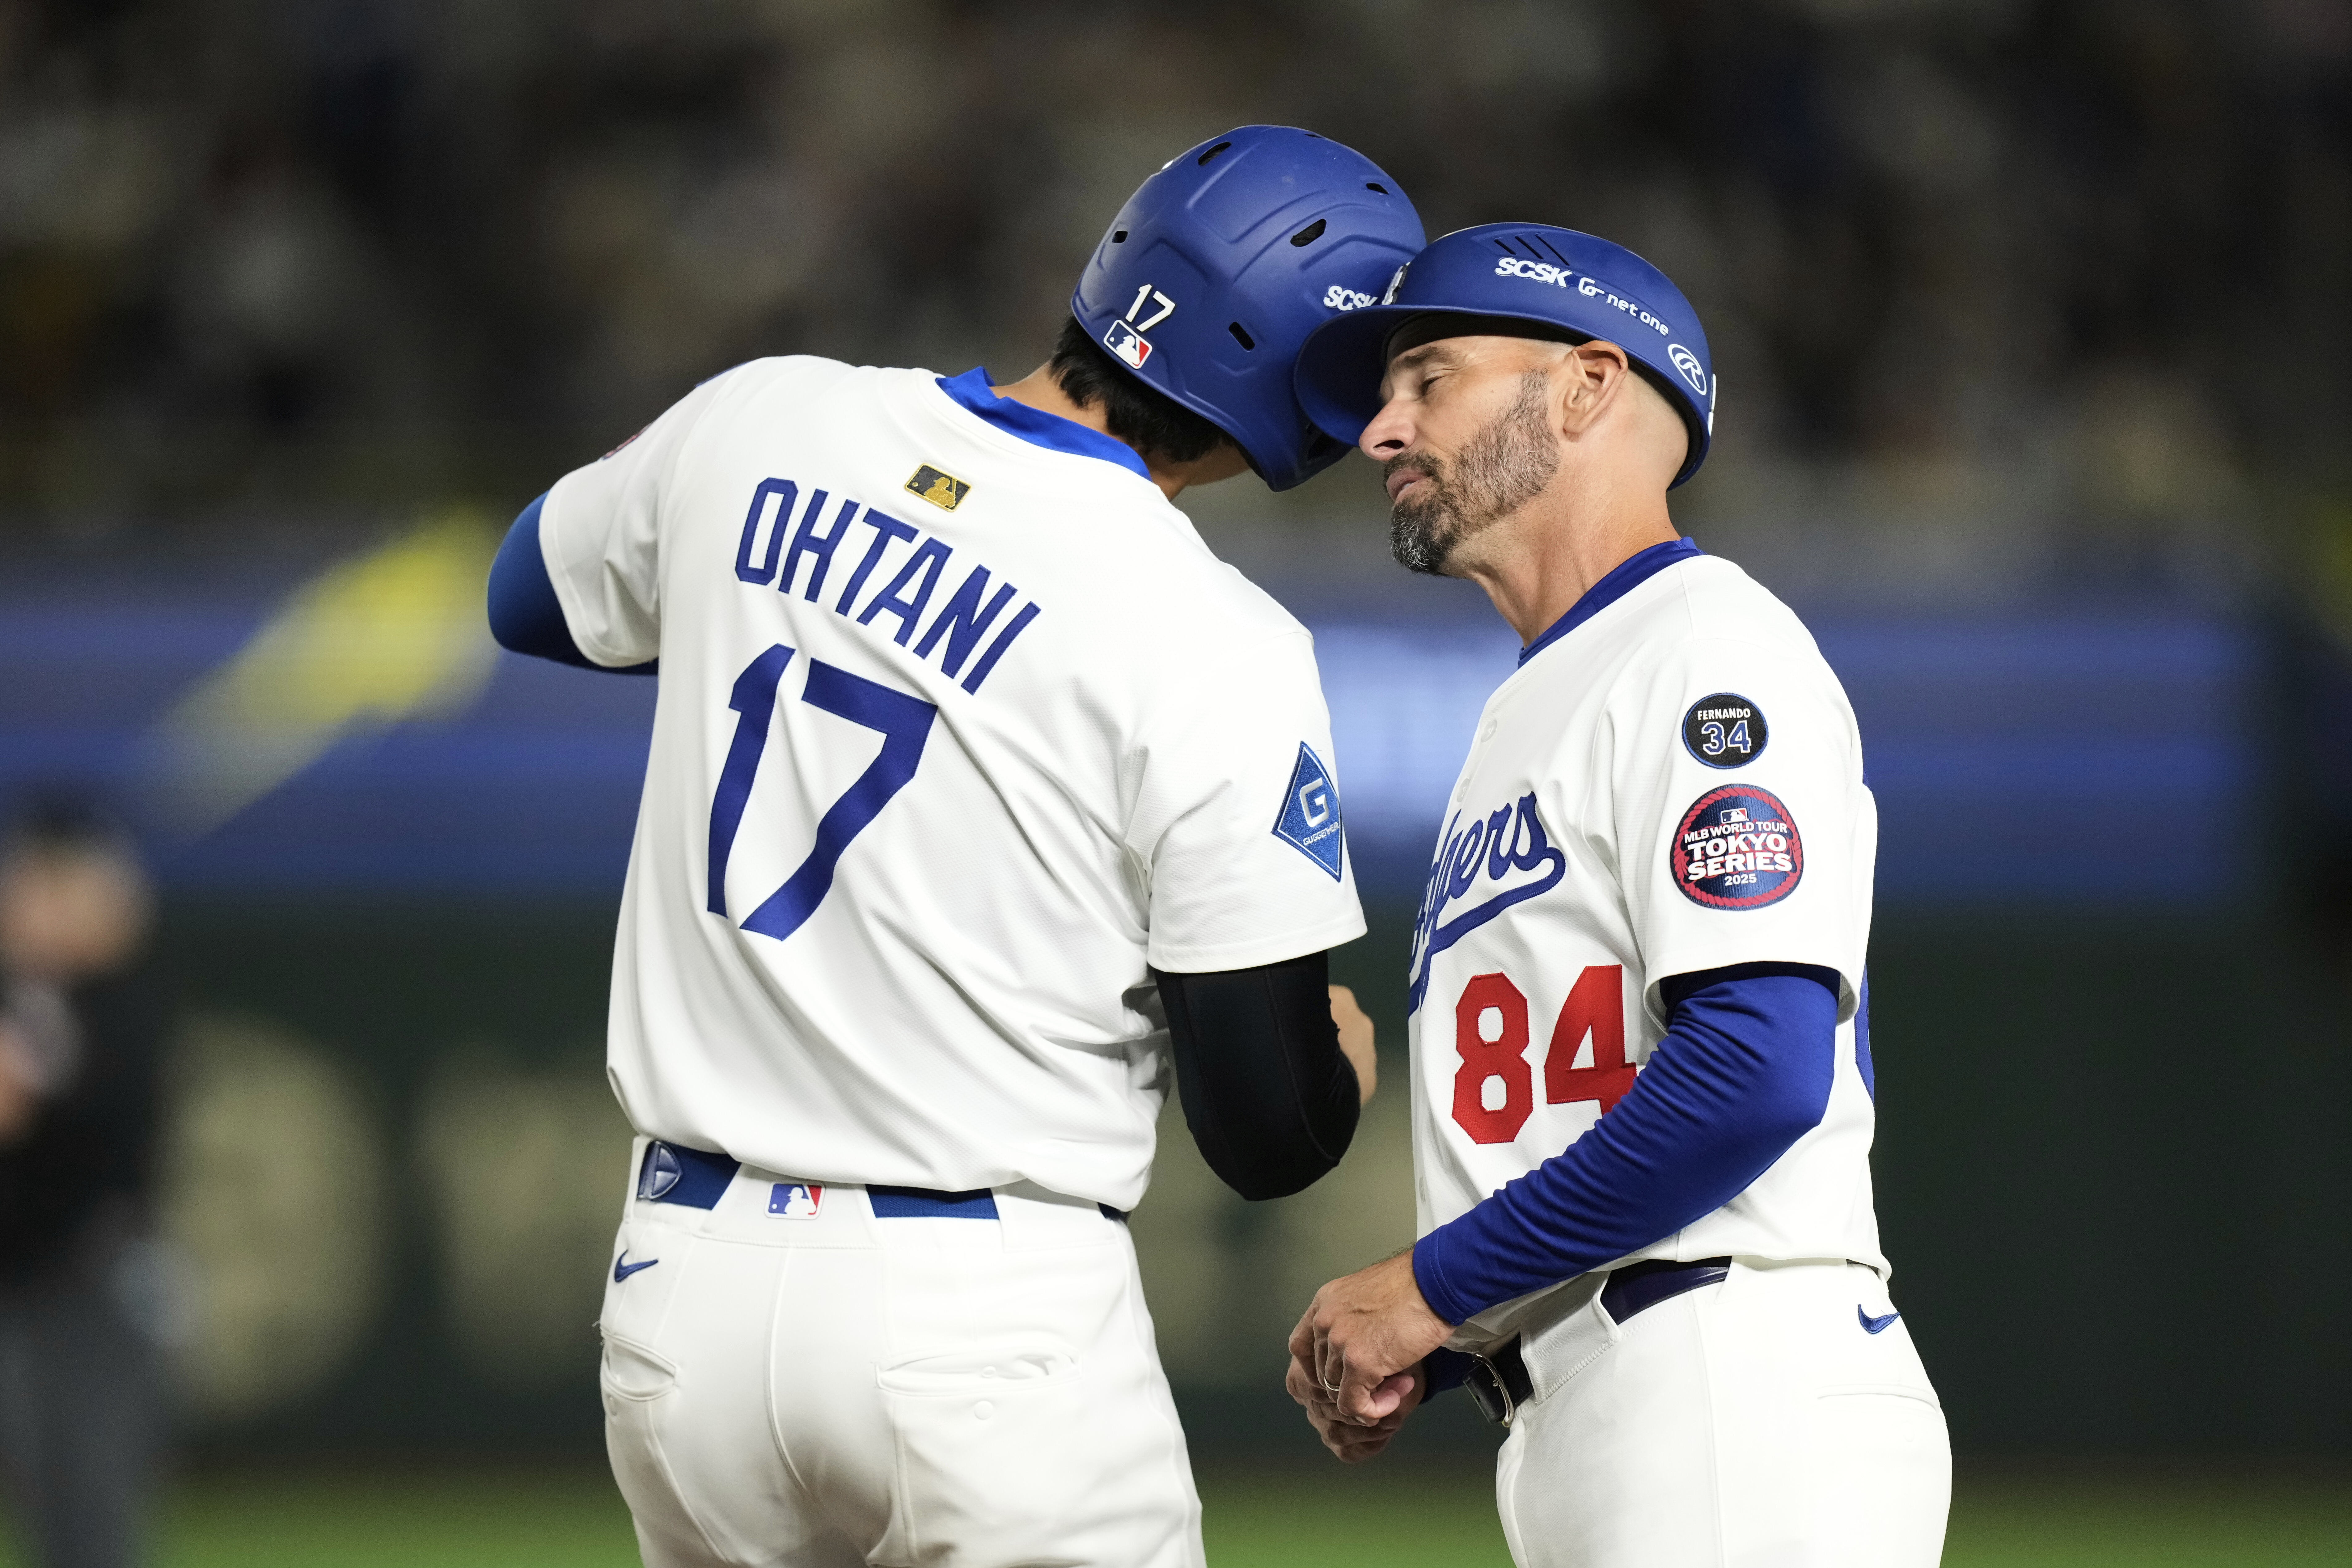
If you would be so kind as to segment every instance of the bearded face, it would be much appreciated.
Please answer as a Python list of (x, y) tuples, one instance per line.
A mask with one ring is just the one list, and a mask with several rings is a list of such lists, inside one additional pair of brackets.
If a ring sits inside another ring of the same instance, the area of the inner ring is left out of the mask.
[(1426, 476), (1425, 481), (1399, 497), (1391, 508), (1391, 555), (1407, 569), (1424, 574), (1446, 574), (1447, 563), (1462, 543), (1520, 509), (1545, 489), (1559, 468), (1559, 452), (1548, 418), (1549, 381), (1544, 371), (1529, 371), (1521, 376), (1513, 403), (1473, 436), (1451, 460), (1429, 452), (1407, 451), (1383, 465), (1383, 478), (1406, 468)]

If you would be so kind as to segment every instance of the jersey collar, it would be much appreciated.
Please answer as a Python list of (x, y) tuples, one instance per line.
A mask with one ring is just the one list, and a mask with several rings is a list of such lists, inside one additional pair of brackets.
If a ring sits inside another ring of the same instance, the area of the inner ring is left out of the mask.
[(1517, 664), (1523, 668), (1534, 656), (1588, 620), (1655, 574), (1683, 560), (1694, 558), (1703, 553), (1699, 547), (1686, 537), (1649, 546), (1617, 565), (1587, 591), (1570, 610), (1519, 653)]
[(953, 401), (988, 423), (1024, 441), (1045, 448), (1116, 463), (1149, 480), (1152, 477), (1141, 458), (1125, 443), (1077, 423), (994, 394), (985, 367), (976, 367), (956, 377), (937, 377), (937, 384)]

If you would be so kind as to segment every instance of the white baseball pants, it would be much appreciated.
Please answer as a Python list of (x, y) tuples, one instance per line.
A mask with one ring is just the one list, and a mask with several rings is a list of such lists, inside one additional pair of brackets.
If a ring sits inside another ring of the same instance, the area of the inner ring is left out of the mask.
[(1852, 1263), (1774, 1263), (1735, 1258), (1727, 1279), (1655, 1304), (1617, 1326), (1599, 1305), (1600, 1278), (1570, 1287), (1522, 1345), (1534, 1392), (1516, 1415), (1497, 1464), (1497, 1501), (1508, 1544), (1519, 1568), (1933, 1568), (1939, 1562), (1949, 1498), (1950, 1461), (1944, 1415), (1908, 1334), (1874, 1271)]
[(1126, 1226), (1090, 1204), (1027, 1188), (997, 1191), (997, 1218), (877, 1217), (863, 1187), (826, 1186), (814, 1196), (791, 1178), (744, 1168), (709, 1211), (630, 1196), (600, 1322), (608, 1450), (648, 1568), (1201, 1568), (1200, 1508), (1179, 1423), (1158, 1361)]

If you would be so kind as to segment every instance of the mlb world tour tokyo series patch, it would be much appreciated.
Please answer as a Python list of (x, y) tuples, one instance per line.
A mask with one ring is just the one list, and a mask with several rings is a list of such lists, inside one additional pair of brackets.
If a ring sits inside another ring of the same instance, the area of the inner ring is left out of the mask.
[(1676, 887), (1691, 900), (1707, 908), (1737, 910), (1760, 908), (1782, 900), (1796, 888), (1803, 871), (1803, 853), (1799, 831), (1785, 805), (1769, 792), (1748, 784), (1730, 784), (1706, 792), (1683, 815), (1671, 847), (1670, 862)]

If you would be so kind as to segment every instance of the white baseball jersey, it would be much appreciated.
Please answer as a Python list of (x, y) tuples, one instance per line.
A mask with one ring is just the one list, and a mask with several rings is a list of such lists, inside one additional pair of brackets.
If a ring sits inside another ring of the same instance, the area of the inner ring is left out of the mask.
[(541, 552), (573, 637), (589, 659), (614, 668), (659, 658), (660, 697), (618, 929), (608, 1068), (622, 1105), (641, 1132), (812, 1180), (965, 1190), (1020, 1182), (1128, 1209), (1144, 1192), (1168, 1068), (1149, 969), (1199, 973), (1274, 963), (1349, 942), (1364, 929), (1342, 843), (1327, 720), (1307, 632), (1269, 598), (1215, 559), (1123, 445), (989, 394), (984, 379), (793, 357), (757, 361), (707, 382), (619, 451), (560, 480), (541, 513)]
[(1629, 1258), (1850, 1258), (1882, 1270), (1867, 1161), (1874, 1119), (1855, 1026), (1870, 917), (1876, 823), (1853, 717), (1840, 685), (1797, 617), (1735, 565), (1684, 546), (1677, 558), (1532, 648), (1488, 701), (1447, 813), (1414, 941), (1412, 1039), (1419, 1225), (1424, 1235), (1573, 1143), (1627, 1091), (1664, 1030), (1660, 984), (1677, 975), (1762, 961), (1820, 965), (1843, 976), (1833, 1083), (1823, 1118), (1738, 1198)]

